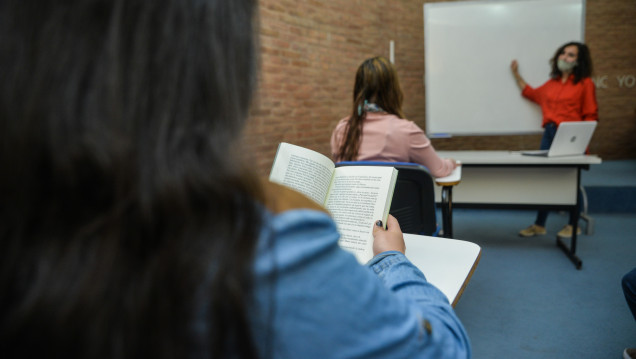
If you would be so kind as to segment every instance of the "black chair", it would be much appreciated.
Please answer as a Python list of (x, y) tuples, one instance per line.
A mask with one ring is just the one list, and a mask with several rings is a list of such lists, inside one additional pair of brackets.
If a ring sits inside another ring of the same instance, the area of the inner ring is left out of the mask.
[[(403, 233), (417, 234), (435, 236), (439, 236), (439, 226), (437, 225), (435, 204), (434, 179), (426, 167), (415, 163), (393, 162), (361, 161), (344, 161), (336, 164), (337, 167), (342, 166), (388, 166), (395, 167), (398, 171), (398, 176), (390, 209), (390, 214), (397, 218)], [(452, 234), (451, 228), (446, 226), (447, 221), (444, 221), (444, 237)], [(444, 191), (448, 187), (443, 187)]]

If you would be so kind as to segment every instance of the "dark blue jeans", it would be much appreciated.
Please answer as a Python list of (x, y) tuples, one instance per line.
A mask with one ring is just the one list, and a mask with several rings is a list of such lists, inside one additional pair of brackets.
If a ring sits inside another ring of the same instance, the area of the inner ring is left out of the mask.
[(635, 268), (629, 272), (630, 273), (625, 274), (622, 280), (622, 288), (629, 308), (636, 321), (636, 268)]
[[(543, 150), (548, 150), (552, 143), (557, 129), (557, 125), (551, 122), (544, 127), (544, 132), (543, 136), (541, 140), (540, 149)], [(548, 211), (539, 210), (534, 224), (544, 227), (546, 223), (548, 215)], [(581, 206), (583, 201), (581, 190), (577, 188), (577, 195), (578, 199), (579, 207)], [(574, 221), (571, 215), (570, 216), (569, 224), (574, 225)], [(581, 208), (579, 208), (580, 212)]]

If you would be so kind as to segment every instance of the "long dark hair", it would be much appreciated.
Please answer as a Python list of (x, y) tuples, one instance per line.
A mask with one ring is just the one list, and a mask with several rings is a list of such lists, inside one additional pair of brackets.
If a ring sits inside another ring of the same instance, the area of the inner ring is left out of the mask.
[(0, 355), (26, 357), (255, 357), (246, 310), (252, 286), (252, 261), (261, 220), (258, 182), (232, 154), (246, 118), (255, 77), (254, 26), (255, 0), (95, 0), (67, 1), (7, 0), (0, 4)]
[(573, 68), (572, 73), (574, 76), (573, 82), (576, 84), (584, 78), (591, 77), (593, 70), (593, 63), (592, 63), (590, 51), (587, 45), (579, 42), (568, 42), (557, 49), (550, 61), (551, 69), (550, 77), (554, 79), (559, 79), (562, 77), (562, 73), (558, 68), (557, 64), (559, 55), (563, 53), (565, 48), (569, 46), (575, 46), (578, 48), (577, 65)]
[(363, 124), (366, 114), (364, 107), (365, 100), (376, 104), (389, 114), (393, 114), (401, 118), (404, 117), (402, 112), (403, 94), (400, 87), (397, 73), (393, 65), (386, 58), (379, 56), (364, 61), (359, 67), (356, 73), (353, 94), (353, 109), (345, 129), (343, 139), (338, 152), (337, 157), (339, 161), (352, 161), (357, 159), (362, 133)]

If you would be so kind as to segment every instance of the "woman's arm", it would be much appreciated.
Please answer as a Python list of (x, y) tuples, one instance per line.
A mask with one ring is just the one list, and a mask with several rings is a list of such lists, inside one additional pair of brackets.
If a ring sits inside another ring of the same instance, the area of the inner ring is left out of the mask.
[(595, 86), (593, 82), (590, 78), (585, 78), (583, 82), (584, 89), (582, 99), (583, 102), (581, 107), (582, 111), (582, 120), (587, 121), (598, 121), (598, 107), (595, 94)]
[(522, 90), (528, 85), (519, 73), (518, 68), (518, 62), (514, 59), (511, 63), (510, 67), (513, 74), (515, 78), (517, 84), (520, 90)]
[[(256, 343), (269, 342), (271, 357), (363, 358), (470, 358), (470, 344), (467, 334), (444, 294), (426, 280), (425, 276), (400, 252), (399, 226), (388, 222), (388, 230), (376, 229), (380, 236), (387, 235), (384, 242), (389, 244), (366, 266), (361, 266), (351, 254), (339, 248), (337, 228), (326, 214), (313, 211), (300, 210), (286, 212), (272, 219), (274, 243), (260, 248), (271, 247), (274, 252), (262, 253), (257, 261), (257, 310), (254, 315)], [(264, 336), (268, 329), (273, 331), (269, 337)]]
[(409, 161), (411, 162), (418, 163), (426, 167), (433, 177), (444, 177), (450, 175), (457, 166), (458, 165), (455, 160), (448, 158), (442, 158), (438, 155), (430, 141), (421, 128), (410, 121), (410, 127), (406, 130), (408, 131), (409, 151)]
[[(396, 218), (389, 214), (386, 231), (376, 222), (373, 232), (375, 257), (368, 264), (383, 282), (384, 286), (391, 290), (395, 295), (407, 301), (415, 301), (420, 310), (426, 308), (419, 318), (419, 329), (425, 335), (440, 335), (440, 339), (443, 335), (451, 334), (447, 338), (427, 348), (422, 346), (417, 350), (418, 356), (439, 358), (446, 357), (470, 357), (470, 348), (467, 336), (458, 320), (450, 319), (455, 316), (451, 308), (446, 306), (447, 300), (436, 288), (428, 283), (421, 271), (417, 268), (404, 256), (405, 248), (402, 231)], [(445, 333), (437, 333), (441, 326), (446, 327), (443, 331), (450, 330)], [(435, 310), (429, 311), (435, 306)]]
[(431, 144), (425, 147), (417, 149), (416, 151), (412, 151), (413, 155), (411, 162), (418, 163), (424, 166), (428, 169), (432, 176), (436, 178), (450, 175), (454, 169), (458, 166), (458, 162), (450, 158), (442, 158), (441, 159)]

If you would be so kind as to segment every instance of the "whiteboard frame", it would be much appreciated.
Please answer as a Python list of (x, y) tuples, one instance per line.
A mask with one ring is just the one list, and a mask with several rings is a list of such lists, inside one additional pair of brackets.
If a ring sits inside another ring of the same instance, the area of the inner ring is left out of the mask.
[(520, 73), (531, 87), (537, 87), (549, 80), (550, 66), (549, 61), (558, 47), (569, 41), (583, 41), (585, 33), (585, 0), (471, 0), (423, 4), (426, 114), (426, 132), (431, 137), (443, 137), (469, 135), (491, 135), (534, 134), (542, 132), (540, 107), (522, 97), (510, 69), (510, 61), (518, 59)]

